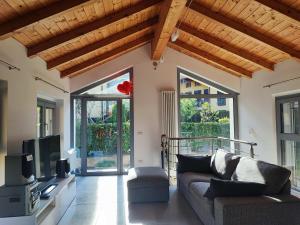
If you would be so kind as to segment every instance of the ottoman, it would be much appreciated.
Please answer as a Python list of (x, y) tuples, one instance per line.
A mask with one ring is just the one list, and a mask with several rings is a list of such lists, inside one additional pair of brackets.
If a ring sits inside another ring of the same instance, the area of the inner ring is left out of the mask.
[(169, 182), (168, 177), (163, 169), (159, 167), (138, 167), (129, 169), (128, 174), (127, 189), (128, 187), (128, 202), (133, 203), (158, 202), (165, 202), (169, 200)]

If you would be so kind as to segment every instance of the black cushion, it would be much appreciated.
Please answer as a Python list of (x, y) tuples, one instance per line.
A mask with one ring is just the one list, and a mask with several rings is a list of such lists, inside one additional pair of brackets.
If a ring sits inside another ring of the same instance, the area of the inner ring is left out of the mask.
[(240, 158), (240, 156), (238, 156), (232, 153), (230, 153), (220, 149), (215, 153), (213, 155), (211, 159), (211, 168), (213, 173), (220, 178), (230, 180), (232, 175), (236, 168), (239, 162)]
[(246, 157), (242, 157), (232, 177), (232, 180), (248, 182), (254, 182), (268, 185), (265, 190), (265, 194), (270, 195), (279, 194), (282, 189), (289, 179), (291, 172), (287, 169), (283, 167), (265, 162)]
[(263, 194), (266, 187), (266, 185), (264, 184), (249, 182), (243, 182), (227, 180), (216, 179), (212, 178), (210, 182), (210, 185), (207, 191), (204, 195), (204, 197), (206, 197), (210, 199), (213, 199), (217, 197), (233, 197), (252, 196), (259, 196)]
[(177, 171), (178, 173), (191, 172), (210, 173), (211, 173), (210, 163), (211, 159), (211, 156), (191, 156), (177, 154), (178, 164)]

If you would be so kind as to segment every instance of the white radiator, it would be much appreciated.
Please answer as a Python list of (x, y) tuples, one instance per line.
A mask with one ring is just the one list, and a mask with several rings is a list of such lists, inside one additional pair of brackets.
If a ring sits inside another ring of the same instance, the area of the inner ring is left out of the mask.
[(172, 90), (171, 91), (167, 90), (166, 90), (161, 91), (161, 134), (165, 134), (169, 137), (177, 137), (177, 123), (176, 96), (176, 92)]

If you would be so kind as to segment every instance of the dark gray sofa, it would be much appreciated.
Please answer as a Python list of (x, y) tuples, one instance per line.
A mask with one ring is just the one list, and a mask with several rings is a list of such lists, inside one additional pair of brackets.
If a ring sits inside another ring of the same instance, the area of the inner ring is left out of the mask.
[[(212, 173), (186, 172), (177, 174), (177, 183), (179, 192), (183, 194), (202, 222), (206, 225), (300, 225), (300, 201), (297, 197), (290, 195), (291, 189), (290, 180), (288, 179), (282, 183), (284, 175), (282, 173), (281, 167), (270, 164), (245, 157), (240, 157), (224, 151), (217, 151), (212, 157), (211, 161)], [(250, 197), (217, 197), (212, 200), (204, 196), (210, 186), (210, 178), (224, 179), (224, 175), (226, 179), (239, 180), (243, 180), (252, 182), (265, 183), (267, 186), (268, 192), (273, 194)], [(234, 166), (231, 162), (233, 158), (238, 160)]]

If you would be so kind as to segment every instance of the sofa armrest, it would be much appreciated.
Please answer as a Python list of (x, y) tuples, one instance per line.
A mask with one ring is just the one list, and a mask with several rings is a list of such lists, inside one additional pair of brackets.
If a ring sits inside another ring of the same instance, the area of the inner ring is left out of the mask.
[(297, 198), (291, 195), (284, 195), (282, 196), (270, 197), (266, 196), (252, 197), (228, 197), (216, 198), (214, 201), (214, 207), (215, 219), (216, 225), (261, 225), (300, 225), (300, 199)]

